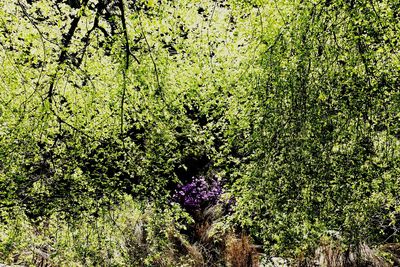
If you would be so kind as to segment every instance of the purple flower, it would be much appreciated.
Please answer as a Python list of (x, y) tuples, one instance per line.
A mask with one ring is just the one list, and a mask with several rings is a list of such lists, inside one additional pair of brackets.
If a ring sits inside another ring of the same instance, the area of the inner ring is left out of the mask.
[(178, 186), (174, 193), (172, 197), (172, 201), (180, 204), (188, 210), (198, 210), (206, 207), (210, 205), (216, 204), (222, 192), (222, 188), (220, 183), (217, 179), (213, 179), (207, 180), (203, 175), (198, 177), (192, 177), (192, 180), (187, 184)]

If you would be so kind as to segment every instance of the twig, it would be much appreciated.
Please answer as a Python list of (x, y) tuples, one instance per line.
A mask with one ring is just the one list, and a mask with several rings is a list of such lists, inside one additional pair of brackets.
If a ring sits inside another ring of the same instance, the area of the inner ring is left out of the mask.
[(121, 102), (120, 123), (120, 130), (121, 138), (123, 133), (124, 127), (124, 106), (126, 91), (126, 73), (129, 67), (129, 61), (130, 51), (128, 35), (126, 24), (125, 15), (124, 5), (123, 0), (119, 0), (118, 5), (119, 8), (121, 13), (121, 20), (125, 42), (124, 45), (125, 55), (125, 59), (124, 66), (122, 71), (123, 77), (123, 82), (122, 91)]
[[(54, 93), (55, 80), (62, 63), (64, 63), (67, 58), (67, 49), (70, 45), (75, 32), (78, 26), (78, 24), (81, 18), (80, 12), (78, 12), (78, 13), (74, 18), (71, 23), (70, 29), (69, 29), (68, 33), (64, 36), (62, 41), (63, 47), (58, 59), (58, 65), (55, 72), (51, 77), (51, 80), (49, 88), (47, 95), (47, 98), (51, 106)], [(89, 0), (84, 0), (81, 6), (81, 10), (83, 10), (86, 6)]]
[[(139, 16), (139, 23), (141, 34), (142, 34), (149, 51), (149, 55), (151, 59), (153, 66), (156, 79), (157, 83), (157, 87), (158, 85), (156, 92), (157, 95), (161, 93), (161, 85), (159, 77), (158, 69), (154, 58), (152, 52), (152, 50), (145, 33), (143, 27), (142, 19), (140, 15)], [(136, 6), (135, 4), (135, 11), (137, 11)]]

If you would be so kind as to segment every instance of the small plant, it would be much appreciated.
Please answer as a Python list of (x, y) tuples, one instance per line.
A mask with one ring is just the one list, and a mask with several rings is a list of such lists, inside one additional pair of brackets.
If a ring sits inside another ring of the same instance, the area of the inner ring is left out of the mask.
[(204, 176), (200, 176), (196, 177), (192, 177), (192, 181), (184, 185), (178, 186), (172, 198), (172, 201), (180, 204), (188, 211), (194, 211), (203, 209), (210, 205), (214, 205), (218, 202), (219, 198), (222, 193), (222, 188), (221, 184), (218, 180), (214, 179), (208, 182)]

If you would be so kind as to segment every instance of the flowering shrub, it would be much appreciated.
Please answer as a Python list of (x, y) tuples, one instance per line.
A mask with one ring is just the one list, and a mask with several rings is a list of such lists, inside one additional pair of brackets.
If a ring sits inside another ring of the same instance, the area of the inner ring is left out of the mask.
[(198, 210), (207, 206), (216, 204), (222, 192), (222, 188), (221, 184), (218, 180), (214, 179), (207, 181), (203, 175), (198, 177), (193, 177), (191, 182), (187, 184), (179, 186), (172, 197), (172, 201), (180, 204), (189, 211), (190, 210)]

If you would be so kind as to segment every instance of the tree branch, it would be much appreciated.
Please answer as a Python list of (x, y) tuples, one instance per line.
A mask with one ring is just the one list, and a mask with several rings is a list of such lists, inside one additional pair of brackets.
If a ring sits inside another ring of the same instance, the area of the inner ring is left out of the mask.
[[(78, 12), (78, 13), (73, 19), (69, 30), (67, 34), (63, 36), (62, 45), (63, 45), (62, 50), (58, 58), (58, 64), (57, 68), (55, 72), (52, 76), (49, 88), (47, 95), (47, 98), (51, 106), (53, 100), (54, 90), (56, 77), (62, 63), (64, 63), (67, 57), (67, 50), (71, 43), (73, 37), (77, 28), (78, 28), (78, 24), (81, 18), (80, 12)], [(81, 5), (81, 10), (85, 8), (89, 0), (83, 0), (82, 4)]]
[(124, 106), (126, 91), (126, 73), (129, 67), (130, 59), (129, 61), (130, 51), (128, 34), (127, 30), (125, 16), (125, 12), (123, 0), (119, 0), (118, 5), (119, 8), (121, 13), (121, 20), (123, 31), (124, 38), (125, 42), (124, 41), (125, 60), (122, 72), (123, 76), (122, 94), (121, 99), (120, 123), (120, 130), (121, 138), (123, 133), (124, 127)]

